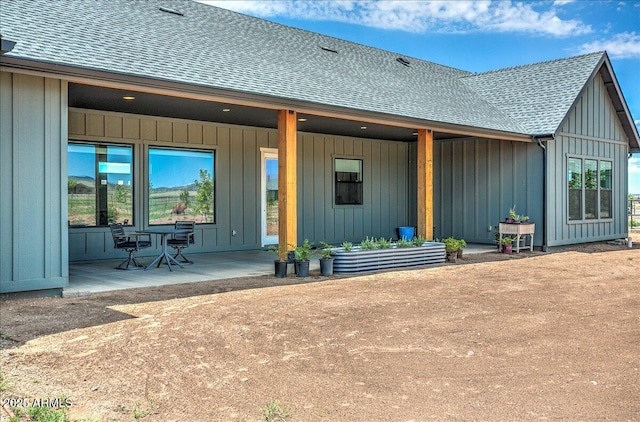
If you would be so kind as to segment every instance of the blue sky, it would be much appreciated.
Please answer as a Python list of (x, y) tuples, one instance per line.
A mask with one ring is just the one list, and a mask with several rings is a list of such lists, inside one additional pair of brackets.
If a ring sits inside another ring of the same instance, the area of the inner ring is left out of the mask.
[[(549, 60), (604, 50), (608, 52), (616, 75), (636, 125), (640, 127), (640, 1), (578, 1), (566, 0), (515, 2), (502, 0), (472, 1), (381, 0), (377, 1), (343, 0), (202, 0), (200, 1), (291, 26), (308, 30), (473, 72), (479, 72)], [(640, 194), (640, 153), (629, 159), (629, 192)]]

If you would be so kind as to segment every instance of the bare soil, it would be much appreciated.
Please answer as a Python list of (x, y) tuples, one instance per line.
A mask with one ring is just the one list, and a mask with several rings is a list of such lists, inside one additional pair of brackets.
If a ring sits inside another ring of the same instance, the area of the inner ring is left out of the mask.
[[(569, 248), (551, 253), (489, 254), (466, 256), (462, 262), (435, 267), (351, 277), (255, 277), (96, 294), (83, 298), (0, 299), (1, 362), (5, 387), (1, 393), (4, 402), (20, 398), (32, 403), (34, 399), (66, 398), (70, 420), (113, 421), (239, 421), (265, 420), (264, 409), (276, 400), (288, 411), (287, 421), (422, 421), (588, 420), (640, 421), (640, 236), (636, 232), (634, 249), (605, 243)], [(7, 420), (10, 409), (2, 409), (2, 420)]]

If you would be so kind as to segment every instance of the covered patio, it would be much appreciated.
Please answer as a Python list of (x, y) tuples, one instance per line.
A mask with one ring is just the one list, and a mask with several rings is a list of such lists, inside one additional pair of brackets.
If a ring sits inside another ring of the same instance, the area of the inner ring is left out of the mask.
[[(147, 270), (122, 271), (115, 268), (122, 259), (78, 262), (69, 264), (69, 285), (63, 291), (63, 297), (75, 297), (110, 291), (188, 283), (252, 276), (272, 276), (274, 272), (273, 264), (274, 256), (271, 252), (262, 250), (194, 254), (189, 256), (195, 263), (186, 265), (182, 268), (176, 267), (173, 271), (169, 271), (165, 265)], [(495, 247), (491, 245), (468, 244), (463, 253), (468, 254), (495, 252)], [(311, 259), (310, 271), (319, 270), (319, 263), (318, 259)], [(293, 263), (288, 270), (289, 277), (293, 277)], [(151, 258), (143, 258), (143, 262), (147, 263)]]

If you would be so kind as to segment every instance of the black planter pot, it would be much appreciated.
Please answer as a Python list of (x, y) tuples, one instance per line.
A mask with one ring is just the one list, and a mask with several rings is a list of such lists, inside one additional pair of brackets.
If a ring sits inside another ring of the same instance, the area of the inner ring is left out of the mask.
[(307, 277), (309, 274), (309, 266), (310, 262), (309, 260), (306, 260), (302, 261), (295, 261), (295, 267), (296, 275), (299, 277)]
[(287, 261), (279, 260), (275, 260), (274, 262), (275, 272), (275, 276), (278, 278), (285, 278), (287, 274), (287, 269), (288, 263)]
[(324, 276), (328, 276), (333, 275), (333, 258), (322, 258), (324, 259), (320, 259), (320, 267), (321, 275)]

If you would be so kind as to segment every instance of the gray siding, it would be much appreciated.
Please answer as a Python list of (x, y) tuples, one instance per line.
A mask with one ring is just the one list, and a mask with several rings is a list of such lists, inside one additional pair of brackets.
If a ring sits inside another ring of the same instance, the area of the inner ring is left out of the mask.
[(452, 237), (463, 238), (468, 242), (481, 243), (492, 243), (494, 239), (493, 229), (508, 216), (509, 209), (515, 205), (517, 213), (527, 215), (537, 224), (534, 242), (537, 246), (542, 244), (542, 210), (543, 184), (542, 149), (533, 143), (514, 142), (476, 138), (468, 138), (435, 142), (434, 150), (434, 237), (439, 238)]
[(66, 226), (66, 160), (67, 104), (66, 83), (56, 80), (1, 72), (0, 77), (0, 107), (2, 111), (0, 125), (0, 287), (1, 293), (29, 290), (53, 289), (65, 287), (68, 282), (67, 233)]
[[(340, 243), (346, 240), (358, 242), (366, 237), (397, 237), (396, 228), (409, 224), (408, 181), (408, 144), (404, 143), (301, 133), (298, 140), (299, 156), (298, 178), (300, 186), (298, 192), (298, 224), (299, 240), (306, 238), (314, 242), (325, 241), (332, 243)], [(334, 206), (333, 175), (333, 161), (335, 157), (359, 158), (363, 160), (363, 206)]]
[[(346, 240), (358, 241), (367, 236), (395, 237), (395, 227), (408, 224), (408, 144), (402, 143), (304, 133), (298, 133), (298, 236), (300, 241), (306, 238), (315, 243), (321, 241), (340, 243)], [(196, 240), (191, 252), (206, 252), (261, 248), (260, 169), (261, 163), (260, 148), (277, 148), (277, 130), (216, 124), (211, 123), (88, 110), (70, 109), (70, 139), (132, 144), (137, 157), (144, 157), (148, 146), (168, 145), (215, 150), (216, 206), (216, 224), (196, 226)], [(351, 157), (363, 159), (364, 185), (364, 204), (360, 206), (333, 206), (333, 157)], [(114, 250), (109, 230), (105, 228), (69, 228), (70, 261), (75, 261), (121, 257), (122, 253)], [(144, 229), (147, 219), (143, 193), (147, 190), (145, 176), (146, 170), (143, 165), (136, 167), (135, 229)], [(157, 253), (152, 247), (141, 252), (140, 256), (149, 256)]]
[[(586, 87), (582, 95), (568, 114), (555, 140), (548, 143), (548, 200), (547, 204), (548, 222), (548, 245), (553, 246), (627, 237), (626, 197), (627, 193), (628, 153), (628, 139), (624, 132), (600, 75), (596, 76)], [(611, 160), (613, 164), (613, 218), (604, 220), (569, 222), (568, 215), (567, 156)]]

